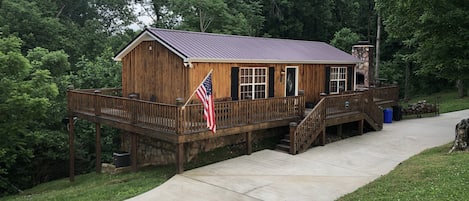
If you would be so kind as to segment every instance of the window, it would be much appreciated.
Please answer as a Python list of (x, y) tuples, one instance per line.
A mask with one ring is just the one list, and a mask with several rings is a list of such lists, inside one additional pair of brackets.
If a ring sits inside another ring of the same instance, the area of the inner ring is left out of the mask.
[(267, 80), (267, 68), (265, 67), (257, 67), (253, 68), (240, 68), (240, 99), (242, 100), (247, 99), (251, 99), (266, 98)]
[(346, 89), (347, 77), (347, 67), (331, 67), (330, 70), (330, 81), (329, 86), (330, 94), (337, 94), (339, 93), (348, 90)]

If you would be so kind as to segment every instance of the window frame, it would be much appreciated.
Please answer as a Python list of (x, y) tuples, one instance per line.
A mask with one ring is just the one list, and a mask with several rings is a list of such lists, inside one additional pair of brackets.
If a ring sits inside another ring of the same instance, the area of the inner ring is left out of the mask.
[[(267, 98), (268, 94), (268, 79), (269, 79), (268, 75), (269, 71), (268, 72), (268, 67), (240, 67), (239, 70), (239, 96), (238, 96), (240, 100), (244, 100), (263, 99)], [(250, 88), (250, 95), (248, 92), (245, 96), (245, 88)], [(256, 97), (261, 91), (261, 94), (263, 90), (263, 96)], [(261, 90), (257, 90), (256, 87), (264, 87)], [(250, 71), (250, 73), (245, 73), (245, 71)], [(252, 98), (247, 98), (247, 94)], [(259, 74), (256, 74), (258, 69)]]
[[(347, 91), (348, 75), (348, 68), (345, 66), (332, 66), (334, 67), (330, 67), (329, 82), (329, 94), (338, 94), (344, 91)], [(343, 83), (343, 91), (341, 91), (341, 83)]]

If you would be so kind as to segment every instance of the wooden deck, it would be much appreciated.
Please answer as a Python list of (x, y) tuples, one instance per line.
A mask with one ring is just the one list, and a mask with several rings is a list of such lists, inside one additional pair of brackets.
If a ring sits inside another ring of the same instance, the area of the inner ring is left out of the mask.
[[(305, 115), (305, 97), (300, 96), (237, 101), (221, 101), (215, 103), (217, 130), (215, 135), (206, 128), (206, 122), (203, 117), (203, 106), (199, 104), (188, 105), (183, 108), (181, 103), (169, 104), (159, 103), (132, 98), (120, 97), (121, 89), (79, 90), (68, 90), (68, 113), (70, 121), (76, 117), (96, 123), (97, 133), (97, 142), (99, 142), (100, 129), (102, 124), (127, 131), (133, 134), (131, 145), (132, 168), (136, 171), (136, 151), (137, 135), (147, 136), (176, 144), (177, 171), (181, 173), (184, 159), (183, 145), (188, 142), (243, 133), (247, 135), (246, 139), (253, 139), (249, 136), (252, 131), (278, 127), (287, 126), (292, 122), (300, 122), (294, 130), (291, 153), (298, 153), (306, 149), (318, 137), (323, 136), (326, 127), (355, 121), (362, 122), (366, 121), (376, 129), (382, 128), (383, 114), (379, 107), (381, 103), (387, 107), (397, 103), (398, 92), (396, 87), (387, 87), (349, 94), (324, 97), (309, 114)], [(73, 159), (74, 152), (73, 141), (73, 125), (71, 125), (70, 134), (70, 158)], [(100, 164), (100, 153), (98, 153), (96, 162)], [(96, 142), (97, 150), (102, 146)], [(247, 142), (249, 151), (251, 142)], [(73, 170), (70, 170), (71, 180)], [(70, 164), (72, 169), (74, 164)], [(376, 102), (380, 100), (385, 102)]]

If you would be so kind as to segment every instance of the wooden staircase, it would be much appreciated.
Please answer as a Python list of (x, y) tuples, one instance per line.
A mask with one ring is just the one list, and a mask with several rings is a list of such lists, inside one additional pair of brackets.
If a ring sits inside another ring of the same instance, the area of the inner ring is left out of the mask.
[(276, 150), (279, 151), (287, 153), (291, 152), (290, 151), (290, 135), (288, 134), (286, 134), (283, 139), (281, 139), (279, 144), (276, 145)]
[(326, 97), (322, 99), (304, 119), (299, 123), (294, 122), (290, 124), (290, 131), (288, 135), (287, 133), (277, 146), (276, 150), (287, 152), (291, 154), (296, 154), (307, 151), (316, 140), (320, 140), (318, 144), (325, 145), (325, 128), (328, 126), (338, 125), (350, 122), (361, 122), (361, 134), (363, 131), (363, 124), (367, 123), (373, 130), (378, 131), (383, 129), (383, 112), (373, 101), (373, 99), (369, 93), (359, 93), (361, 94), (356, 94)]

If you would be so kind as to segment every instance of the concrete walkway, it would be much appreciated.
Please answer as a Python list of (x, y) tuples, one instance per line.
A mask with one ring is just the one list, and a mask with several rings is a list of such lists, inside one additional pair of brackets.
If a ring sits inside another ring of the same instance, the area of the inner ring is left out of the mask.
[(436, 117), (399, 121), (384, 125), (384, 130), (377, 132), (370, 132), (360, 136), (350, 138), (320, 147), (315, 147), (302, 154), (292, 155), (271, 150), (265, 150), (192, 170), (188, 171), (181, 175), (177, 175), (158, 187), (131, 199), (140, 201), (147, 200), (201, 200), (205, 201), (236, 200), (290, 200), (294, 201), (305, 200), (334, 200), (357, 189), (394, 169), (399, 163), (428, 148), (444, 144), (453, 140), (455, 124), (464, 118), (469, 118), (469, 110), (443, 114)]

